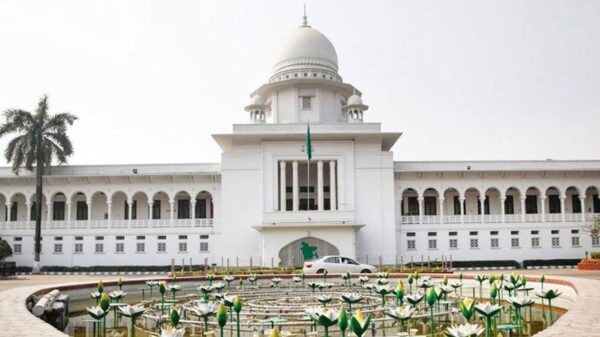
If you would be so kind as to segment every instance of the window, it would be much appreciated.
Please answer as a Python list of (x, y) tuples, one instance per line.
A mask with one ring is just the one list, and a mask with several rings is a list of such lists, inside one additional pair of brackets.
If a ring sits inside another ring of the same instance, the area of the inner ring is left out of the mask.
[(552, 246), (553, 248), (557, 248), (560, 247), (560, 238), (558, 237), (552, 237)]
[(449, 236), (457, 236), (457, 232), (449, 232)]
[(572, 239), (572, 247), (580, 247), (580, 237), (578, 236), (574, 236), (570, 239)]
[(10, 221), (17, 221), (18, 216), (18, 204), (17, 202), (13, 202), (11, 206), (11, 216)]
[(187, 219), (191, 218), (190, 213), (190, 200), (177, 200), (177, 218), (180, 219)]
[(103, 236), (96, 236), (95, 239), (96, 240), (100, 241), (105, 239), (104, 238)]
[(470, 239), (470, 247), (471, 249), (475, 249), (479, 248), (478, 241), (478, 239), (472, 239), (474, 238)]
[(312, 110), (312, 97), (310, 96), (301, 96), (301, 106), (302, 110)]
[(53, 238), (55, 239), (53, 240), (58, 241), (63, 241), (63, 237), (59, 236)]
[(186, 240), (188, 238), (187, 235), (180, 235), (177, 237), (181, 240)]
[(419, 206), (417, 197), (408, 197), (408, 214), (406, 215), (419, 215)]
[(428, 245), (429, 249), (437, 249), (437, 240), (435, 239), (429, 239), (428, 241)]
[(152, 206), (152, 219), (160, 219), (161, 217), (161, 201), (159, 200), (154, 200)]
[(437, 204), (436, 197), (424, 197), (424, 214), (427, 215), (437, 215)]
[(63, 247), (62, 243), (55, 243), (54, 246), (54, 254), (62, 254), (63, 252)]
[(36, 216), (37, 212), (36, 202), (32, 202), (31, 204), (30, 217), (30, 221), (34, 221), (36, 220)]
[(83, 241), (83, 237), (81, 236), (76, 236), (75, 239), (77, 241)]
[(136, 253), (144, 253), (145, 251), (145, 243), (143, 242), (137, 242), (136, 245)]
[(166, 242), (159, 242), (157, 246), (157, 251), (160, 253), (166, 253)]
[(145, 240), (145, 236), (136, 236), (136, 239), (139, 240)]
[(164, 235), (160, 235), (159, 237), (158, 235), (158, 240), (166, 240), (166, 236)]
[(531, 240), (531, 244), (532, 248), (540, 248), (540, 238), (538, 237), (532, 237)]
[(532, 230), (531, 233), (531, 235), (539, 235), (539, 231), (537, 230)]
[(549, 213), (552, 214), (561, 213), (561, 203), (558, 195), (549, 195), (548, 197)]
[(179, 252), (187, 252), (187, 242), (179, 242)]
[[(195, 217), (198, 218), (203, 218), (201, 219), (207, 218), (207, 204), (208, 200), (206, 199), (196, 199), (195, 210)], [(290, 209), (292, 208), (288, 208), (286, 209)]]
[(478, 232), (476, 231), (471, 231), (470, 234), (472, 236), (477, 236), (478, 234)]
[[(133, 200), (132, 203), (131, 216), (132, 220), (138, 219), (137, 218), (137, 200)], [(124, 219), (127, 220), (129, 219), (129, 204), (126, 200), (124, 203)]]
[(330, 257), (326, 259), (322, 262), (329, 263), (340, 263), (340, 261), (339, 257)]
[(490, 209), (489, 196), (486, 195), (484, 201), (484, 214), (489, 215), (490, 213)]
[(200, 242), (200, 251), (203, 252), (208, 252), (209, 248), (208, 242)]
[(493, 236), (497, 236), (499, 232), (497, 231), (490, 231), (490, 235)]
[(102, 254), (104, 251), (103, 247), (103, 243), (96, 243), (95, 246), (95, 253), (98, 254)]
[(593, 236), (592, 234), (592, 245), (593, 247), (597, 247), (600, 246), (600, 236), (598, 234), (594, 234)]
[(572, 197), (572, 213), (581, 213), (582, 209), (581, 208), (581, 202), (578, 194), (573, 194)]
[(86, 202), (87, 201), (77, 201), (76, 206), (76, 220), (88, 220), (88, 206)]
[(124, 236), (116, 236), (116, 240), (120, 241), (123, 240), (124, 240)]
[(519, 231), (511, 231), (511, 235), (518, 235), (519, 233)]
[(200, 239), (206, 240), (209, 239), (209, 235), (200, 235)]
[[(461, 209), (460, 200), (459, 196), (454, 196), (453, 199), (453, 201), (454, 215), (460, 215), (461, 213)], [(463, 211), (464, 209), (464, 203), (463, 205)], [(463, 212), (464, 214), (464, 211)]]
[(450, 239), (449, 242), (449, 248), (452, 249), (457, 249), (458, 247), (458, 240), (456, 239)]
[(537, 206), (537, 196), (535, 195), (527, 195), (525, 199), (525, 202), (526, 214), (536, 214), (538, 213)]
[(593, 213), (600, 213), (600, 199), (598, 194), (594, 194), (592, 198), (593, 200)]
[(115, 251), (117, 253), (124, 253), (124, 243), (120, 242), (118, 242), (117, 244), (116, 242)]
[(55, 201), (53, 204), (53, 208), (52, 212), (53, 212), (52, 216), (54, 221), (64, 221), (65, 219), (65, 202), (63, 201)]
[(513, 237), (512, 239), (511, 237), (511, 247), (514, 248), (519, 248), (519, 238), (517, 238)]
[(77, 254), (82, 254), (83, 252), (83, 244), (81, 243), (76, 243), (74, 246), (74, 253)]
[(497, 238), (491, 238), (491, 248), (497, 248), (495, 249), (499, 248), (499, 239)]
[(13, 253), (16, 254), (22, 254), (22, 244), (18, 243), (16, 244), (14, 244), (13, 249)]
[(559, 234), (559, 230), (551, 230), (551, 234), (554, 235), (558, 235)]
[(437, 234), (436, 232), (428, 232), (428, 236), (430, 237), (434, 237), (438, 235)]
[(505, 200), (504, 203), (505, 214), (514, 214), (514, 200), (512, 195), (507, 195)]
[(14, 237), (13, 240), (16, 241), (22, 241), (22, 237)]
[(572, 231), (571, 229), (571, 234), (579, 234), (579, 230), (575, 229), (573, 229)]
[(414, 240), (407, 240), (407, 250), (415, 250), (416, 248), (416, 241)]

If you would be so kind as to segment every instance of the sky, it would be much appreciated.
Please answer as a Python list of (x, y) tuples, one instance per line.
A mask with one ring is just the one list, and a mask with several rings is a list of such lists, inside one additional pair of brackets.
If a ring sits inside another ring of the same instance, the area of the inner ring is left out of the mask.
[[(51, 112), (70, 112), (80, 117), (69, 132), (76, 149), (70, 164), (192, 163), (220, 161), (221, 151), (210, 134), (231, 132), (231, 123), (246, 123), (250, 118), (243, 108), (249, 103), (249, 94), (270, 78), (276, 47), (301, 23), (302, 7), (306, 4), (309, 24), (324, 33), (333, 43), (338, 53), (340, 76), (363, 92), (363, 101), (371, 107), (365, 114), (366, 122), (381, 122), (383, 131), (404, 133), (393, 149), (395, 160), (489, 160), (600, 159), (600, 1), (563, 0), (527, 1), (522, 0), (424, 1), (315, 1), (221, 1), (124, 1), (0, 0), (0, 111), (15, 107), (33, 112), (41, 95), (49, 94)], [(7, 138), (0, 140), (0, 150), (6, 146)], [(7, 165), (2, 155), (0, 165)]]

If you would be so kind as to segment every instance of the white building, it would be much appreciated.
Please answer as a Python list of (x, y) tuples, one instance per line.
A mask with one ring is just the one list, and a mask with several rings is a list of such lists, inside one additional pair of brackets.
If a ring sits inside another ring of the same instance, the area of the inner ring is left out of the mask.
[[(169, 265), (172, 258), (220, 264), (228, 259), (231, 265), (277, 265), (298, 265), (303, 259), (300, 249), (302, 243), (316, 247), (319, 255), (337, 253), (373, 262), (381, 256), (384, 262), (420, 260), (422, 255), (435, 259), (452, 256), (453, 260), (506, 260), (578, 258), (600, 243), (583, 230), (583, 225), (599, 211), (600, 161), (414, 162), (394, 162), (391, 149), (402, 133), (382, 133), (380, 124), (363, 122), (368, 110), (358, 89), (341, 79), (336, 50), (329, 39), (305, 23), (294, 30), (278, 51), (272, 77), (251, 94), (251, 102), (247, 107), (249, 123), (233, 124), (233, 133), (212, 135), (223, 151), (221, 163), (208, 164), (162, 165), (74, 166), (55, 167), (44, 179), (42, 265), (88, 266), (93, 265)], [(16, 177), (7, 167), (0, 170), (0, 207), (0, 236), (11, 244), (18, 265), (33, 265), (35, 176), (27, 171)], [(311, 127), (313, 152), (308, 180), (305, 140), (308, 121)]]

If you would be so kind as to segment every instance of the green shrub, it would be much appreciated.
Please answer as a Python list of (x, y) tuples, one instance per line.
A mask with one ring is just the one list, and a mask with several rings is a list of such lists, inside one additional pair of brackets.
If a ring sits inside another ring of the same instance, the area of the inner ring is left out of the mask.
[(594, 259), (600, 259), (600, 251), (594, 251), (596, 252), (591, 252), (591, 258)]
[(1, 239), (0, 240), (0, 261), (2, 261), (6, 258), (12, 256), (12, 250), (10, 246), (5, 240)]

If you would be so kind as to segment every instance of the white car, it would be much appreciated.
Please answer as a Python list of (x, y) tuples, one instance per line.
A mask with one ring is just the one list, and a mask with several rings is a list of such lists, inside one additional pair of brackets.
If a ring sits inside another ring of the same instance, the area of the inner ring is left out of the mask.
[(329, 273), (343, 273), (347, 272), (356, 273), (373, 273), (376, 269), (373, 265), (361, 264), (351, 258), (340, 256), (325, 256), (314, 261), (308, 261), (304, 263), (303, 270), (305, 274), (320, 274), (326, 271)]

